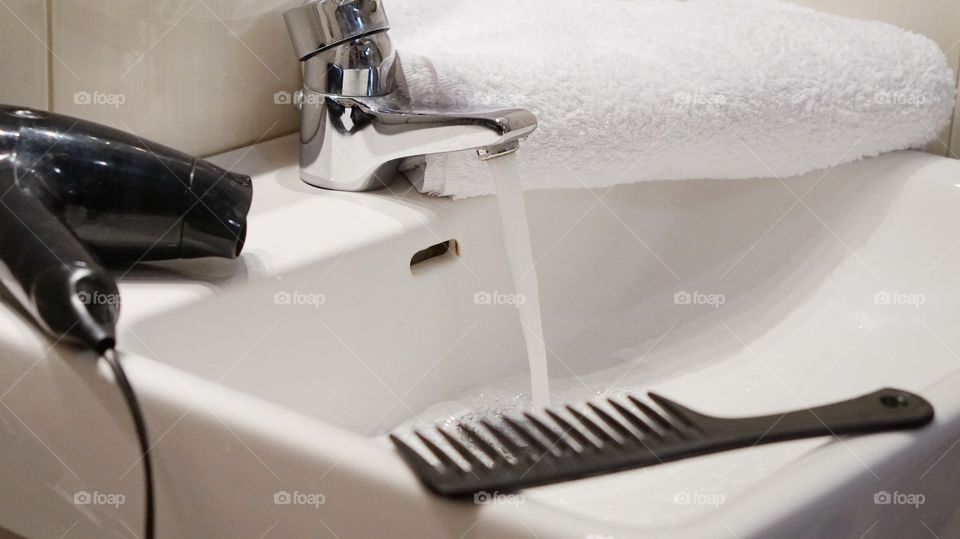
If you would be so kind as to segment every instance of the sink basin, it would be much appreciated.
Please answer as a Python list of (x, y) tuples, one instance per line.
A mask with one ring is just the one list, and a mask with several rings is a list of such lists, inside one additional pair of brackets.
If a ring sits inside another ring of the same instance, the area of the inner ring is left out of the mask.
[[(314, 190), (297, 179), (296, 142), (288, 137), (217, 157), (217, 162), (254, 176), (255, 196), (245, 254), (237, 261), (194, 261), (144, 266), (124, 275), (121, 345), (147, 411), (158, 465), (160, 536), (481, 537), (829, 537), (955, 535), (960, 523), (951, 488), (960, 477), (960, 399), (953, 389), (960, 381), (960, 211), (960, 162), (914, 152), (899, 152), (788, 180), (656, 182), (602, 189), (527, 193), (555, 402), (580, 401), (611, 391), (653, 390), (715, 415), (755, 415), (836, 401), (890, 385), (923, 394), (936, 406), (937, 420), (924, 430), (838, 439), (815, 439), (748, 449), (525, 491), (514, 496), (494, 492), (480, 502), (442, 500), (426, 493), (381, 436), (409, 421), (429, 422), (467, 403), (522, 401), (527, 397), (526, 359), (495, 199), (446, 200), (423, 196), (401, 185), (369, 195)], [(13, 359), (0, 373), (11, 388), (1, 398), (0, 418), (14, 444), (4, 447), (2, 478), (24, 490), (0, 497), (0, 525), (27, 536), (117, 534), (139, 527), (141, 492), (135, 440), (109, 375), (88, 357), (43, 341), (19, 314), (4, 309), (0, 341)], [(127, 494), (119, 506), (73, 503), (79, 491)]]

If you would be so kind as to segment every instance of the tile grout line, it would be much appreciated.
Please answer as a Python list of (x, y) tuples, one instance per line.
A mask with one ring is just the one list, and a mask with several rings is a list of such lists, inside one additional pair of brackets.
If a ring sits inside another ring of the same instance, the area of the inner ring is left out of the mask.
[(47, 110), (52, 112), (54, 107), (53, 80), (53, 0), (46, 0), (45, 13), (47, 49), (46, 53), (47, 97)]
[[(959, 115), (960, 117), (960, 91), (959, 93), (955, 96), (953, 114), (952, 113), (948, 127), (947, 139), (946, 143), (947, 149), (946, 157), (950, 158), (953, 152), (953, 147), (956, 141), (954, 140), (955, 136), (954, 130), (956, 129)], [(960, 59), (958, 59), (958, 63), (954, 66), (955, 72), (955, 88), (960, 89)]]

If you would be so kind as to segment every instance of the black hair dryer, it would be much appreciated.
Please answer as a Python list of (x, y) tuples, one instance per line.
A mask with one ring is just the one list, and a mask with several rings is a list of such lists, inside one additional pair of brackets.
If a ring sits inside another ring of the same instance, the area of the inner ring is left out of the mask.
[(45, 329), (54, 335), (103, 349), (112, 348), (119, 307), (117, 288), (113, 278), (101, 267), (101, 263), (124, 263), (210, 256), (235, 258), (244, 245), (247, 215), (252, 201), (252, 182), (248, 176), (232, 173), (208, 162), (112, 128), (66, 116), (0, 104), (0, 280)]

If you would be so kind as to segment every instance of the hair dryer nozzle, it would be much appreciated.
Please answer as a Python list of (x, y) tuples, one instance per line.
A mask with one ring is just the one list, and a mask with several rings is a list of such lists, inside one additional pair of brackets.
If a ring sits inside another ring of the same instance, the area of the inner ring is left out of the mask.
[(0, 185), (0, 190), (8, 190), (14, 183), (42, 203), (58, 218), (102, 261), (109, 264), (210, 256), (236, 258), (244, 244), (247, 214), (252, 203), (252, 183), (249, 177), (230, 172), (207, 161), (113, 128), (44, 111), (21, 110), (0, 105), (0, 156), (9, 155), (7, 165), (16, 172)]
[(194, 162), (188, 199), (188, 212), (184, 218), (181, 241), (181, 258), (194, 258), (212, 256), (234, 258), (239, 255), (244, 245), (246, 233), (246, 218), (252, 202), (252, 182), (249, 176), (230, 172), (206, 161), (198, 159)]

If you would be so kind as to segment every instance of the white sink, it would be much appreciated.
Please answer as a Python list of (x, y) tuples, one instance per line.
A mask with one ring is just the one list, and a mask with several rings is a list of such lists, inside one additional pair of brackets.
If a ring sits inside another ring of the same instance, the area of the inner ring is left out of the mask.
[[(125, 276), (121, 345), (148, 414), (158, 468), (160, 537), (181, 537), (786, 537), (953, 536), (960, 532), (953, 487), (960, 478), (960, 399), (954, 389), (960, 381), (960, 203), (960, 162), (905, 151), (790, 180), (655, 182), (597, 191), (575, 190), (527, 193), (556, 400), (583, 400), (612, 387), (655, 390), (697, 409), (719, 415), (753, 415), (846, 399), (887, 385), (917, 391), (937, 408), (936, 423), (921, 431), (832, 440), (818, 439), (754, 448), (526, 491), (497, 505), (445, 501), (428, 494), (380, 436), (437, 404), (467, 395), (523, 392), (526, 361), (515, 308), (476, 302), (475, 295), (513, 292), (494, 199), (455, 201), (421, 196), (401, 185), (377, 194), (348, 194), (316, 190), (297, 180), (295, 140), (287, 138), (221, 156), (217, 161), (255, 175), (255, 197), (245, 255), (237, 262), (190, 262), (141, 268)], [(125, 536), (141, 526), (140, 469), (126, 411), (106, 372), (67, 348), (49, 346), (19, 315), (3, 308), (0, 338), (5, 351), (0, 417), (8, 442), (0, 446), (0, 479), (19, 488), (0, 491), (0, 525), (27, 536)], [(72, 496), (78, 491), (126, 494), (121, 506), (75, 504)], [(416, 251), (453, 239), (460, 251), (409, 266)], [(896, 502), (923, 494), (922, 505), (882, 504), (884, 491)]]

